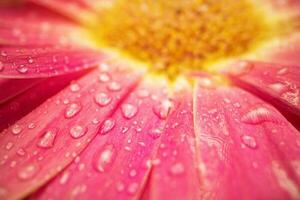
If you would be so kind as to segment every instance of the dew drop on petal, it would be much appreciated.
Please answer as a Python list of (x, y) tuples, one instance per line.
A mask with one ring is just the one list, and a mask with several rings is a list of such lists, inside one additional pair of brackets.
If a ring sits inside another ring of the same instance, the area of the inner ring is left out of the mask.
[(11, 133), (15, 135), (17, 135), (21, 133), (23, 129), (20, 125), (16, 124), (14, 124), (11, 128)]
[(28, 68), (22, 65), (20, 66), (16, 69), (19, 73), (24, 74), (28, 72)]
[(38, 172), (39, 168), (37, 165), (33, 164), (30, 164), (28, 165), (24, 167), (23, 167), (19, 170), (17, 175), (19, 179), (23, 180), (27, 180), (33, 178), (36, 174)]
[(47, 130), (39, 140), (37, 144), (38, 147), (45, 148), (49, 148), (53, 147), (57, 132), (57, 130), (55, 129), (49, 129), (51, 130)]
[(135, 177), (137, 175), (137, 171), (135, 169), (131, 169), (133, 170), (130, 170), (129, 175), (131, 177)]
[(87, 128), (80, 125), (75, 125), (71, 127), (70, 130), (70, 134), (72, 137), (72, 138), (76, 139), (81, 137), (85, 135), (87, 131)]
[(118, 83), (114, 81), (110, 83), (109, 83), (107, 87), (109, 89), (107, 90), (113, 91), (117, 91), (121, 90), (121, 85)]
[(154, 139), (156, 139), (160, 137), (162, 133), (162, 129), (160, 128), (152, 128), (154, 129), (150, 129), (148, 132), (148, 135)]
[(6, 150), (10, 150), (14, 145), (14, 143), (10, 142), (8, 142), (5, 147)]
[(277, 71), (277, 75), (283, 75), (287, 74), (288, 70), (289, 69), (285, 67), (283, 68), (282, 68)]
[(105, 82), (111, 81), (109, 80), (111, 79), (108, 73), (101, 73), (98, 77), (99, 81), (104, 83)]
[(253, 149), (257, 148), (257, 144), (255, 138), (251, 136), (247, 135), (245, 135), (241, 136), (241, 137), (243, 144), (252, 149)]
[(286, 88), (286, 85), (282, 83), (271, 83), (273, 84), (269, 84), (268, 86), (269, 90), (270, 88), (273, 92), (281, 94)]
[(121, 107), (121, 109), (122, 113), (125, 118), (130, 119), (134, 117), (137, 113), (138, 109), (137, 107), (131, 104), (123, 104)]
[(236, 67), (231, 68), (230, 74), (231, 72), (231, 74), (239, 76), (247, 74), (253, 67), (253, 64), (251, 62), (247, 61), (240, 61), (234, 66)]
[(101, 92), (99, 93), (97, 93), (94, 98), (95, 102), (100, 106), (107, 106), (112, 100), (112, 99), (107, 93)]
[(125, 187), (125, 186), (122, 182), (118, 182), (116, 185), (116, 188), (118, 192), (120, 192), (124, 191)]
[(182, 163), (177, 163), (173, 164), (170, 168), (170, 173), (173, 175), (180, 175), (184, 173), (185, 171), (185, 169)]
[(257, 107), (253, 109), (251, 109), (241, 117), (241, 121), (245, 123), (252, 124), (259, 124), (263, 122), (264, 122), (268, 121), (273, 122), (277, 120), (272, 116), (272, 113), (268, 108), (264, 107)]
[(169, 114), (173, 104), (172, 103), (170, 100), (162, 100), (159, 104), (154, 106), (153, 108), (153, 112), (161, 119), (166, 119)]
[(76, 92), (80, 90), (80, 85), (77, 83), (71, 83), (70, 88), (70, 89), (72, 92)]
[(128, 185), (127, 192), (131, 195), (135, 194), (137, 192), (139, 184), (135, 182), (134, 182), (132, 183), (131, 183)]
[(101, 152), (96, 154), (95, 158), (95, 162), (94, 166), (95, 168), (98, 172), (102, 172), (106, 171), (113, 162), (116, 156), (116, 152), (114, 146), (112, 145), (107, 145)]
[(71, 104), (67, 107), (65, 111), (65, 115), (63, 115), (67, 118), (71, 118), (78, 114), (81, 110), (81, 108), (82, 108), (80, 104), (76, 103), (73, 103)]
[(34, 62), (32, 58), (30, 57), (29, 56), (28, 63), (31, 64)]
[(115, 121), (112, 119), (108, 119), (104, 121), (101, 127), (100, 132), (102, 134), (106, 134), (113, 129), (115, 125)]

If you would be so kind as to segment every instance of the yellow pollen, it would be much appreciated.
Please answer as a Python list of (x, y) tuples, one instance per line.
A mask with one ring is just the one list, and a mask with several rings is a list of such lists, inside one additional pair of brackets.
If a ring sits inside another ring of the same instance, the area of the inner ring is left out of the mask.
[(151, 70), (158, 72), (163, 72), (171, 77), (179, 73), (205, 69), (209, 65), (218, 61), (240, 55), (246, 53), (253, 48), (264, 39), (272, 37), (272, 26), (267, 22), (265, 14), (250, 0), (129, 0), (116, 0), (111, 7), (103, 9), (98, 20), (95, 35), (100, 46), (104, 47), (108, 47), (116, 49), (128, 57), (147, 64)]

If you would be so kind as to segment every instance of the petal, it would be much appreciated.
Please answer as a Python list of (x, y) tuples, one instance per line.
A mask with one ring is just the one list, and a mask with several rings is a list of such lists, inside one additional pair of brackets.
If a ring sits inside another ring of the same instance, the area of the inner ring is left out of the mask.
[(0, 77), (11, 78), (31, 78), (50, 77), (74, 72), (93, 67), (99, 63), (103, 62), (106, 56), (102, 53), (93, 49), (85, 48), (70, 47), (66, 46), (62, 47), (54, 46), (8, 46), (0, 46)]
[[(14, 93), (18, 88), (18, 95), (4, 104), (0, 105), (0, 131), (8, 127), (24, 116), (30, 112), (46, 100), (61, 90), (71, 81), (81, 76), (87, 72), (79, 72), (57, 77), (45, 79), (16, 79), (6, 79), (7, 86), (9, 90), (11, 95), (17, 95)], [(76, 86), (76, 82), (72, 82), (70, 86), (71, 89)], [(7, 92), (3, 92), (3, 94), (8, 94)], [(24, 88), (24, 84), (26, 84), (26, 88)]]
[(165, 98), (164, 86), (165, 82), (161, 83), (156, 81), (155, 87), (144, 82), (132, 92), (118, 108), (114, 114), (107, 121), (103, 123), (100, 132), (80, 156), (57, 177), (31, 198), (36, 199), (47, 199), (51, 198), (56, 199), (136, 199), (143, 193), (144, 186), (151, 169), (151, 161), (158, 148), (160, 141), (160, 134), (163, 134), (165, 120), (158, 117), (153, 111), (153, 107), (159, 103), (160, 99)]
[[(96, 15), (93, 11), (95, 7), (95, 4), (108, 4), (110, 3), (108, 2), (112, 0), (93, 0), (95, 1), (87, 0), (67, 0), (69, 1), (55, 0), (48, 1), (42, 0), (26, 0), (26, 1), (35, 3), (49, 8), (59, 12), (64, 15), (75, 19), (81, 21), (86, 21), (90, 19), (95, 17)], [(81, 14), (79, 16), (78, 12), (79, 13)]]
[(274, 103), (278, 107), (285, 111), (293, 114), (295, 120), (299, 119), (300, 113), (300, 66), (290, 65), (280, 65), (267, 63), (257, 62), (251, 62), (241, 61), (236, 64), (232, 69), (230, 73), (230, 78), (238, 85), (254, 93), (259, 95), (270, 102)]
[(204, 86), (200, 81), (195, 93), (195, 129), (198, 145), (197, 150), (200, 159), (199, 164), (203, 178), (204, 198), (212, 199), (299, 199), (300, 195), (300, 175), (299, 171), (300, 157), (300, 134), (276, 109), (254, 96), (240, 89), (233, 87), (218, 87), (213, 84)]
[[(0, 188), (6, 199), (18, 199), (23, 197), (32, 192), (37, 188), (44, 184), (57, 174), (66, 166), (90, 143), (97, 133), (99, 128), (99, 124), (112, 114), (120, 102), (132, 89), (140, 76), (140, 73), (130, 73), (123, 68), (109, 69), (103, 64), (101, 70), (94, 70), (76, 82), (82, 88), (76, 90), (67, 88), (48, 100), (32, 112), (14, 124), (7, 130), (0, 133), (0, 144), (1, 148), (0, 155), (0, 171), (6, 174), (1, 173), (0, 182)], [(100, 78), (104, 73), (111, 78), (105, 82)], [(110, 101), (103, 105), (104, 99), (110, 98)]]
[(21, 45), (47, 45), (51, 44), (56, 45), (58, 44), (63, 45), (69, 44), (76, 45), (88, 45), (88, 42), (83, 39), (88, 38), (86, 33), (78, 26), (74, 23), (69, 20), (42, 7), (35, 6), (28, 4), (23, 5), (7, 7), (0, 7), (0, 44)]
[(0, 105), (12, 98), (23, 92), (32, 87), (41, 81), (43, 79), (0, 79), (0, 92), (1, 90), (0, 97)]
[(161, 137), (161, 144), (155, 159), (156, 162), (152, 169), (150, 179), (145, 192), (143, 199), (187, 199), (201, 199), (200, 182), (200, 177), (197, 169), (198, 167), (196, 160), (195, 149), (195, 138), (193, 126), (192, 101), (192, 93), (189, 84), (187, 86), (178, 91), (173, 100), (177, 106), (172, 114), (168, 118), (166, 126), (167, 127), (165, 132)]

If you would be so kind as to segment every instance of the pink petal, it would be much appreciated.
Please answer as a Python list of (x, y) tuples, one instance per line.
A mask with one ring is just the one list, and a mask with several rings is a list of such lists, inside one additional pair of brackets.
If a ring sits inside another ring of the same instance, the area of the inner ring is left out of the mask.
[(155, 159), (157, 163), (153, 167), (148, 185), (147, 184), (146, 192), (144, 195), (144, 199), (178, 199), (201, 199), (200, 182), (200, 177), (197, 169), (198, 167), (196, 160), (195, 149), (195, 138), (193, 126), (192, 101), (192, 91), (188, 88), (184, 88), (185, 91), (179, 91), (174, 100), (174, 102), (178, 102), (178, 105), (173, 113), (169, 116), (166, 127), (166, 132), (162, 135), (160, 147), (157, 155)]
[(230, 74), (231, 79), (238, 85), (251, 91), (252, 92), (261, 96), (267, 100), (273, 103), (283, 110), (295, 115), (295, 120), (299, 119), (300, 113), (300, 66), (290, 65), (282, 65), (266, 63), (258, 62), (251, 62), (241, 61), (232, 67)]
[(71, 47), (63, 46), (65, 47), (43, 46), (2, 46), (0, 49), (0, 77), (11, 78), (31, 78), (50, 77), (74, 72), (93, 67), (104, 60), (106, 56), (98, 51), (92, 49), (84, 48)]
[(0, 92), (1, 90), (0, 97), (0, 105), (7, 101), (8, 100), (23, 92), (32, 87), (41, 81), (41, 79), (0, 79)]
[(87, 37), (81, 28), (69, 20), (42, 7), (35, 6), (28, 4), (16, 6), (8, 7), (0, 7), (0, 44), (23, 45), (47, 45), (51, 44), (56, 45), (58, 44), (63, 45), (69, 44), (76, 45), (84, 44), (84, 38), (88, 38)]
[[(18, 93), (23, 92), (11, 100), (0, 105), (0, 131), (12, 124), (30, 112), (46, 100), (61, 90), (71, 81), (83, 75), (86, 72), (79, 72), (57, 77), (45, 79), (16, 79), (7, 79), (6, 84), (9, 90), (1, 90), (4, 94), (8, 94), (7, 91), (10, 91), (10, 95), (15, 95), (16, 89), (18, 89)], [(77, 84), (74, 81), (70, 86), (70, 88), (74, 87)], [(27, 83), (26, 87), (25, 89), (23, 85)]]
[(112, 0), (92, 0), (94, 1), (88, 0), (70, 0), (66, 1), (62, 0), (53, 0), (49, 1), (41, 0), (26, 0), (26, 1), (35, 3), (49, 8), (59, 12), (64, 15), (70, 17), (80, 21), (88, 20), (96, 16), (96, 13), (93, 13), (94, 7), (95, 9), (95, 4), (104, 3), (110, 3), (108, 2)]
[(160, 118), (154, 110), (155, 105), (160, 104), (160, 100), (165, 98), (164, 86), (159, 83), (152, 87), (148, 84), (142, 83), (139, 87), (135, 89), (119, 107), (113, 115), (103, 123), (98, 135), (89, 145), (81, 155), (76, 158), (74, 162), (57, 177), (31, 198), (36, 199), (47, 199), (51, 198), (56, 199), (125, 199), (137, 199), (143, 191), (146, 181), (151, 169), (151, 164), (160, 142), (160, 136), (164, 133), (165, 119)]
[(197, 149), (199, 154), (199, 168), (203, 177), (203, 197), (210, 199), (300, 199), (300, 134), (279, 112), (270, 105), (264, 102), (258, 98), (240, 89), (233, 87), (218, 87), (211, 84), (202, 85), (201, 80), (195, 93), (195, 109), (194, 113), (195, 121), (195, 128), (198, 145)]
[[(77, 81), (78, 87), (67, 88), (50, 99), (29, 114), (13, 125), (7, 130), (0, 133), (0, 172), (2, 172), (0, 178), (0, 187), (3, 195), (8, 199), (19, 199), (29, 194), (44, 184), (61, 171), (65, 167), (72, 162), (77, 155), (90, 143), (97, 134), (100, 124), (111, 115), (122, 100), (132, 89), (140, 76), (140, 73), (133, 74), (122, 68), (113, 69), (109, 69), (107, 65), (102, 65), (101, 71), (95, 70)], [(112, 100), (105, 105), (99, 105), (100, 100), (98, 94), (105, 94)], [(104, 82), (100, 77), (104, 74), (111, 77)]]

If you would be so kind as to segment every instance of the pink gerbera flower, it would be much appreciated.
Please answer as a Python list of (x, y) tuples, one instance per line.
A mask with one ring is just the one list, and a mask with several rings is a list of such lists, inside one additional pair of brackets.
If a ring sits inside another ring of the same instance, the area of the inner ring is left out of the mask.
[(222, 199), (300, 199), (300, 136), (299, 132), (300, 100), (300, 34), (299, 29), (300, 1), (296, 0), (176, 0), (94, 0), (26, 0), (2, 2), (0, 8), (0, 199)]

